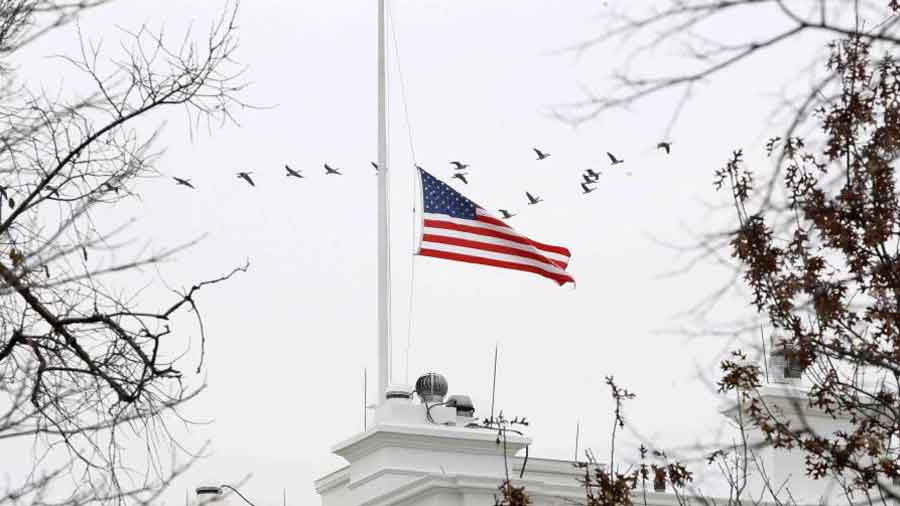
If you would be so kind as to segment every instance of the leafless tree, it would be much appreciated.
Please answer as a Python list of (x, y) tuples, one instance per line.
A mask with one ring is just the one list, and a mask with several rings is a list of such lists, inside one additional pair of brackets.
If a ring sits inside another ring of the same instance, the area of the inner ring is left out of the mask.
[[(179, 312), (193, 313), (203, 343), (205, 335), (197, 301), (199, 292), (246, 269), (246, 265), (173, 294), (167, 307), (148, 307), (128, 285), (129, 273), (167, 258), (184, 246), (137, 254), (125, 262), (116, 259), (127, 226), (106, 228), (96, 218), (139, 194), (138, 179), (154, 175), (156, 130), (139, 129), (153, 113), (166, 109), (187, 112), (193, 128), (229, 122), (242, 88), (241, 69), (233, 61), (236, 44), (235, 8), (227, 7), (198, 44), (190, 34), (175, 46), (147, 27), (124, 32), (120, 53), (108, 55), (79, 31), (74, 37), (74, 53), (59, 56), (92, 84), (88, 91), (72, 90), (71, 99), (16, 83), (16, 70), (5, 60), (37, 38), (76, 19), (87, 9), (99, 8), (107, 1), (0, 0), (0, 298), (0, 453), (4, 462), (22, 461), (1, 448), (25, 439), (37, 455), (27, 479), (0, 487), (0, 504), (151, 503), (201, 452), (182, 452), (168, 430), (165, 420), (203, 389), (183, 383), (179, 358), (188, 344), (171, 319)], [(133, 455), (135, 440), (145, 449), (140, 460)]]
[[(875, 51), (896, 49), (900, 44), (900, 4), (893, 0), (797, 0), (663, 0), (652, 2), (621, 2), (614, 5), (604, 2), (599, 13), (605, 23), (600, 35), (565, 48), (579, 54), (617, 46), (625, 56), (623, 63), (606, 76), (609, 86), (596, 93), (588, 91), (585, 98), (562, 107), (557, 111), (561, 118), (575, 122), (590, 120), (608, 110), (629, 106), (657, 94), (673, 94), (682, 98), (673, 102), (672, 111), (676, 115), (691, 98), (697, 84), (712, 84), (731, 70), (755, 58), (781, 59), (789, 57), (801, 75), (805, 71), (821, 67), (827, 57), (819, 45), (810, 44), (808, 54), (783, 53), (791, 44), (803, 38), (827, 41), (857, 34), (865, 38)], [(784, 138), (789, 137), (815, 108), (828, 84), (833, 83), (834, 75), (824, 75), (799, 95), (785, 97), (784, 104), (796, 113)], [(753, 89), (787, 84), (785, 75), (759, 75)], [(668, 57), (675, 57), (674, 65), (662, 67), (657, 50), (665, 49)], [(761, 26), (747, 27), (745, 23), (757, 21)], [(735, 30), (736, 25), (746, 29)]]
[[(629, 108), (652, 100), (670, 118), (659, 138), (678, 137), (673, 131), (680, 115), (704, 100), (698, 89), (725, 91), (720, 87), (729, 74), (754, 61), (789, 62), (790, 72), (758, 72), (747, 86), (726, 90), (739, 101), (743, 95), (782, 89), (772, 112), (779, 130), (769, 136), (784, 139), (802, 136), (810, 147), (823, 141), (812, 114), (842, 98), (838, 76), (828, 68), (828, 43), (854, 35), (866, 41), (877, 60), (900, 49), (900, 2), (888, 0), (660, 0), (649, 2), (604, 2), (597, 8), (602, 23), (598, 36), (572, 44), (564, 50), (592, 60), (602, 54), (610, 72), (581, 98), (555, 108), (552, 113), (568, 123), (586, 122), (612, 110)], [(677, 266), (668, 273), (674, 275), (689, 273), (697, 264), (718, 264), (730, 268), (730, 275), (716, 288), (683, 311), (700, 326), (690, 324), (677, 330), (691, 337), (717, 335), (738, 339), (754, 335), (760, 322), (754, 318), (725, 322), (712, 316), (725, 295), (740, 289), (740, 267), (729, 256), (730, 228), (697, 231), (694, 226), (687, 237), (665, 241), (678, 255)], [(781, 213), (774, 221), (786, 226), (791, 223), (788, 198), (780, 184), (788, 162), (782, 150), (774, 150), (770, 170), (756, 173), (761, 182), (754, 197), (767, 209)], [(721, 206), (711, 206), (710, 215), (731, 209), (731, 203)], [(834, 181), (840, 181), (840, 174), (832, 174)]]

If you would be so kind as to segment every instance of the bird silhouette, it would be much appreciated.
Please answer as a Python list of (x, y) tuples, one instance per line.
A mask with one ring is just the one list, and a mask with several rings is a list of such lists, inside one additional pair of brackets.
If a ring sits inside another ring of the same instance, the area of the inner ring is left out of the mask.
[(251, 185), (255, 187), (255, 183), (254, 182), (251, 178), (250, 176), (251, 172), (238, 172), (235, 176), (244, 180)]
[(176, 185), (180, 185), (188, 187), (192, 189), (196, 189), (191, 183), (189, 179), (184, 179), (177, 177), (173, 177), (176, 183)]
[(539, 149), (537, 148), (533, 148), (533, 150), (537, 155), (537, 160), (543, 160), (549, 157), (550, 153), (543, 152)]
[(377, 176), (380, 170), (378, 164), (375, 162), (370, 162), (370, 163), (373, 167)]
[(583, 174), (584, 183), (582, 184), (592, 184), (597, 182), (597, 179), (596, 179), (592, 177), (588, 174)]
[(670, 154), (671, 148), (671, 142), (668, 142), (662, 141), (657, 144), (657, 149), (664, 149), (666, 152), (666, 154)]
[(529, 201), (528, 203), (529, 205), (533, 205), (543, 201), (542, 197), (536, 196), (535, 196), (526, 191), (526, 196)]
[(342, 175), (342, 173), (338, 170), (340, 169), (335, 169), (331, 167), (326, 163), (325, 162), (324, 167), (327, 175), (331, 174)]
[(591, 192), (596, 190), (596, 188), (591, 187), (590, 188), (589, 183), (581, 183), (581, 186), (585, 195)]
[(286, 164), (284, 166), (286, 170), (286, 176), (289, 177), (303, 178), (304, 176), (298, 171), (291, 168)]
[(461, 180), (463, 183), (468, 184), (468, 182), (465, 176), (468, 174), (464, 173), (458, 172), (460, 173), (456, 173), (451, 177), (453, 178)]
[(607, 154), (613, 166), (614, 165), (624, 163), (624, 160), (620, 159), (617, 159), (612, 153), (608, 152), (607, 153)]
[(506, 210), (504, 209), (498, 209), (498, 211), (502, 214), (502, 218), (505, 219), (509, 219), (517, 215)]
[(590, 169), (586, 169), (585, 173), (591, 177), (595, 182), (599, 180), (599, 177), (602, 172), (595, 172), (594, 170)]
[(458, 161), (451, 161), (450, 163), (455, 166), (454, 170), (463, 170), (469, 167), (469, 165), (468, 164), (464, 164)]

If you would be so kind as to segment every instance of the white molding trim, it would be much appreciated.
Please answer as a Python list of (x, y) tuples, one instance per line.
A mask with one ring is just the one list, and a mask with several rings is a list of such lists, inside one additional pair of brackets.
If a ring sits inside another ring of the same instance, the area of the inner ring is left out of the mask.
[[(466, 428), (447, 426), (429, 426), (389, 424), (378, 424), (363, 433), (344, 441), (333, 448), (333, 452), (351, 462), (381, 449), (390, 447), (433, 450), (482, 455), (502, 455), (503, 451), (496, 443), (496, 432), (486, 429)], [(532, 442), (530, 438), (511, 434), (506, 437), (507, 454), (514, 455)]]
[(319, 495), (341, 486), (342, 485), (349, 485), (350, 477), (350, 466), (347, 465), (314, 481), (314, 487)]

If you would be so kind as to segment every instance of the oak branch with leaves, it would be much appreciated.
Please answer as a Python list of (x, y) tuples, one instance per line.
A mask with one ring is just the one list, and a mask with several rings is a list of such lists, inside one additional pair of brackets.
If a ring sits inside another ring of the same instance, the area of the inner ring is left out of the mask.
[[(840, 84), (839, 99), (815, 112), (825, 138), (820, 150), (809, 149), (803, 138), (791, 137), (769, 142), (770, 154), (787, 160), (783, 183), (790, 200), (791, 225), (787, 230), (776, 229), (764, 208), (754, 209), (754, 176), (744, 165), (741, 151), (737, 151), (716, 176), (716, 186), (730, 189), (740, 226), (731, 239), (733, 255), (744, 268), (744, 280), (752, 292), (754, 306), (768, 321), (776, 343), (788, 359), (801, 366), (810, 385), (808, 404), (827, 413), (849, 418), (854, 429), (830, 434), (815, 433), (811, 428), (786, 425), (753, 393), (761, 381), (759, 368), (732, 362), (719, 384), (723, 391), (739, 391), (755, 424), (761, 428), (769, 445), (803, 453), (810, 477), (821, 478), (837, 473), (843, 476), (847, 494), (880, 502), (893, 493), (885, 486), (900, 476), (900, 455), (897, 450), (900, 427), (900, 248), (900, 209), (896, 187), (896, 162), (900, 149), (900, 67), (890, 53), (871, 56), (872, 41), (862, 36), (853, 36), (831, 45), (828, 69)], [(832, 183), (834, 173), (841, 177), (838, 185)]]

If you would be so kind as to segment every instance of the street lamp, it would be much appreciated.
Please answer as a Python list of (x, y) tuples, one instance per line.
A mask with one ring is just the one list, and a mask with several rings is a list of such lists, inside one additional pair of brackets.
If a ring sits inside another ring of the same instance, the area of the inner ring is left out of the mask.
[(217, 496), (222, 495), (223, 491), (225, 488), (229, 489), (239, 496), (244, 501), (251, 506), (257, 506), (248, 499), (235, 488), (226, 484), (218, 486), (198, 486), (195, 490), (197, 496), (209, 495), (213, 495)]

